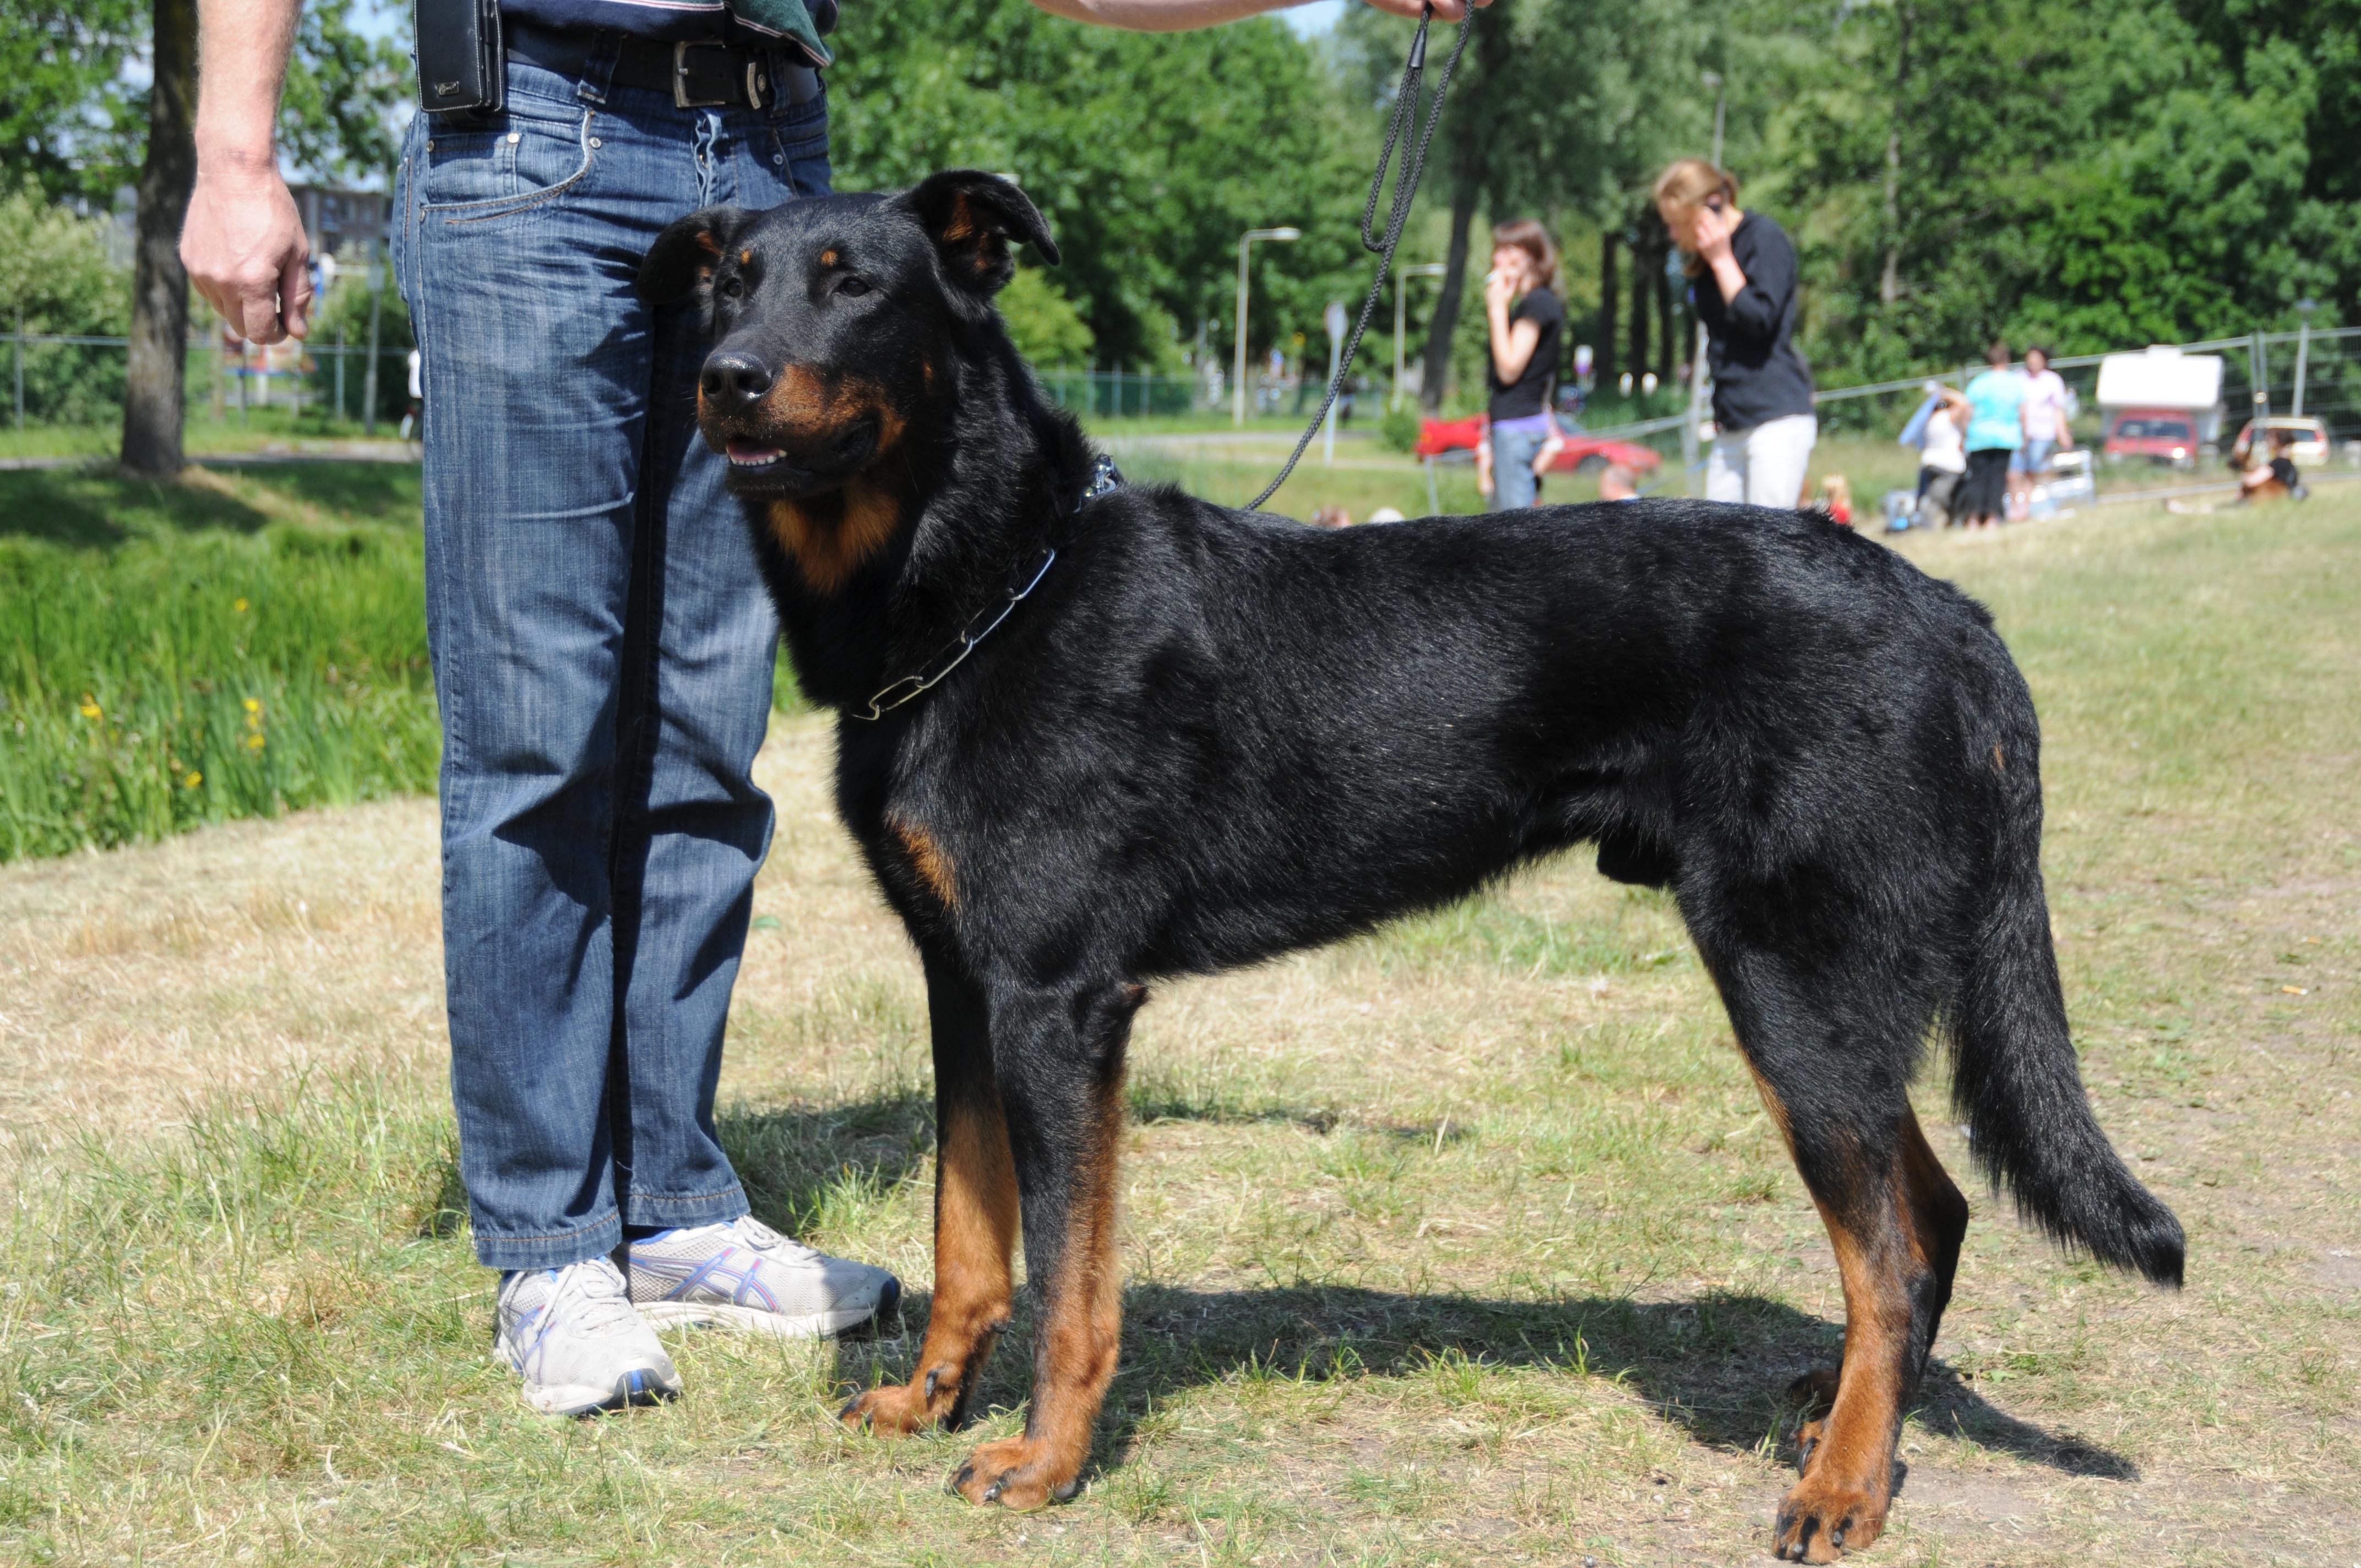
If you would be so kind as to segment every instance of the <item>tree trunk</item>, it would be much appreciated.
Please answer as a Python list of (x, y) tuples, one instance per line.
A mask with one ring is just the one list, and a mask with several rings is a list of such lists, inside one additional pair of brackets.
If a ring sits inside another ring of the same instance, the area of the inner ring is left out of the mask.
[(1442, 404), (1450, 370), (1451, 349), (1465, 286), (1472, 223), (1481, 184), (1470, 159), (1463, 159), (1457, 171), (1453, 194), (1450, 234), (1440, 298), (1431, 323), (1424, 352), (1421, 400), (1428, 412), (1437, 411)]
[(1628, 361), (1637, 391), (1639, 379), (1649, 368), (1653, 358), (1651, 339), (1653, 314), (1650, 275), (1653, 259), (1644, 236), (1634, 239), (1631, 291), (1630, 334)]
[(1618, 262), (1619, 236), (1610, 229), (1601, 229), (1600, 298), (1594, 359), (1594, 380), (1599, 388), (1612, 387), (1618, 375), (1619, 358), (1616, 346), (1620, 282)]
[(1880, 302), (1890, 307), (1898, 301), (1901, 291), (1899, 266), (1901, 230), (1899, 205), (1902, 115), (1906, 112), (1905, 95), (1908, 82), (1913, 8), (1908, 0), (1896, 5), (1897, 49), (1893, 105), (1894, 119), (1885, 143), (1883, 212), (1885, 243), (1879, 288)]
[(184, 466), (182, 431), (189, 312), (187, 277), (179, 257), (179, 241), (196, 173), (192, 130), (197, 71), (195, 0), (153, 0), (153, 73), (148, 148), (138, 183), (135, 225), (135, 274), (121, 451), (122, 466), (133, 473), (163, 478), (176, 476)]

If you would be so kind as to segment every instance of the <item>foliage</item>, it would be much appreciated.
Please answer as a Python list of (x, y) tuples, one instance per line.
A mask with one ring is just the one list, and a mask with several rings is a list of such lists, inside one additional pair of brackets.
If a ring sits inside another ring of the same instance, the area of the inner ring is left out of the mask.
[(0, 192), (33, 186), (52, 198), (72, 196), (104, 203), (137, 163), (122, 154), (124, 137), (145, 132), (145, 113), (132, 100), (123, 82), (124, 67), (137, 52), (147, 34), (148, 8), (136, 0), (0, 0)]
[(1044, 367), (1086, 367), (1090, 364), (1095, 338), (1078, 310), (1043, 270), (1021, 267), (999, 297), (999, 307), (1018, 350), (1031, 362)]
[(1378, 429), (1378, 441), (1384, 449), (1400, 453), (1408, 453), (1413, 451), (1421, 432), (1423, 418), (1414, 402), (1406, 402), (1402, 407), (1388, 409), (1381, 416)]
[(0, 501), (11, 529), (41, 529), (49, 538), (0, 539), (0, 861), (155, 839), (204, 822), (432, 788), (440, 739), (423, 641), (423, 556), (416, 529), (326, 511), (302, 492), (306, 486), (324, 499), (347, 499), (379, 516), (416, 511), (415, 473), (367, 473), (351, 495), (325, 498), (340, 476), (317, 473), (283, 483), (214, 481), (159, 488), (52, 472), (10, 476)]
[[(106, 261), (102, 220), (80, 218), (26, 190), (0, 197), (0, 330), (15, 331), (20, 309), (25, 332), (43, 335), (120, 335), (128, 319), (128, 273)], [(37, 422), (82, 423), (110, 419), (122, 396), (124, 362), (120, 350), (44, 345), (23, 350), (24, 402), (27, 418)], [(13, 406), (15, 366), (11, 363), (9, 396)]]
[(409, 100), (412, 83), (406, 46), (391, 38), (369, 38), (352, 25), (356, 0), (313, 0), (303, 7), (285, 85), (280, 118), (280, 138), (286, 156), (297, 167), (324, 179), (346, 179), (381, 174), (390, 170), (398, 158), (395, 111)]
[[(144, 55), (150, 25), (150, 7), (135, 0), (0, 0), (0, 191), (36, 186), (51, 198), (103, 207), (137, 177), (148, 131), (147, 89), (133, 84), (126, 67)], [(303, 6), (278, 127), (282, 148), (294, 169), (317, 179), (363, 179), (390, 169), (393, 159), (393, 117), (408, 93), (407, 45), (393, 38), (371, 38), (353, 24), (367, 0), (312, 0)]]
[[(1826, 374), (1877, 378), (1968, 356), (1996, 334), (2077, 353), (2295, 325), (2295, 302), (2317, 295), (2338, 319), (2353, 314), (2361, 268), (2345, 157), (2323, 137), (2346, 123), (2356, 35), (2353, 7), (2274, 8), (2112, 0), (2066, 9), (2018, 0), (1960, 8), (1891, 0), (1850, 12), (1824, 35), (1831, 67), (1776, 117), (1765, 200), (1793, 218), (1806, 258), (1812, 351)], [(1883, 210), (1890, 136), (1896, 196), (1891, 216)], [(1883, 298), (1889, 250), (1896, 286)]]
[(1249, 21), (1191, 34), (1145, 36), (1082, 26), (1043, 15), (1023, 0), (952, 0), (943, 5), (868, 6), (839, 36), (840, 63), (831, 71), (839, 183), (849, 189), (905, 185), (939, 168), (968, 166), (1014, 173), (1044, 211), (1065, 255), (1059, 282), (1091, 329), (1101, 362), (1145, 370), (1170, 367), (1202, 321), (1217, 345), (1231, 323), (1237, 237), (1248, 228), (1294, 223), (1306, 232), (1301, 243), (1257, 247), (1251, 331), (1257, 346), (1301, 333), (1316, 339), (1325, 302), (1365, 289), (1369, 270), (1355, 236), (1370, 137), (1351, 121), (1314, 49), (1275, 20)]

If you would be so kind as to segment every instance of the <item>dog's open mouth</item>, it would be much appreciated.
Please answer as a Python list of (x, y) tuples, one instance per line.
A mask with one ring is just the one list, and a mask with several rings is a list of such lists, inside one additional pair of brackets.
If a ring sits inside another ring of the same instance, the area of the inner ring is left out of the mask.
[(782, 460), (784, 454), (779, 448), (743, 438), (730, 438), (726, 444), (726, 455), (733, 468), (757, 471), (774, 466)]
[(779, 444), (778, 433), (764, 431), (745, 433), (709, 429), (707, 439), (726, 456), (731, 488), (744, 495), (796, 496), (836, 488), (859, 474), (876, 453), (878, 422), (864, 417), (818, 441), (805, 441), (791, 433), (785, 444)]

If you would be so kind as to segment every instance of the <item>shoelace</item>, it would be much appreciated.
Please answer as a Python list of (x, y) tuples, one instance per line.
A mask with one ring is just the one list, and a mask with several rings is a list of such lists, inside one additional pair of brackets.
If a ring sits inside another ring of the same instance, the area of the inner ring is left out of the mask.
[(822, 1255), (801, 1243), (780, 1234), (751, 1216), (743, 1216), (736, 1223), (737, 1233), (743, 1242), (759, 1254), (796, 1264), (807, 1265), (818, 1260)]
[(630, 1300), (628, 1284), (610, 1261), (601, 1257), (561, 1268), (551, 1288), (549, 1309), (554, 1318), (562, 1313), (576, 1331), (589, 1334), (604, 1334), (630, 1329), (639, 1323), (639, 1315)]

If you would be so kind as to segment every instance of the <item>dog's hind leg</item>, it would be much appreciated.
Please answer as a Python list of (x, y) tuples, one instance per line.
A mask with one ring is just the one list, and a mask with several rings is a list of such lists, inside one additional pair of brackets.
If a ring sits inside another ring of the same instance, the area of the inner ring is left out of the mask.
[(993, 1075), (983, 997), (974, 986), (947, 965), (928, 961), (928, 971), (937, 1099), (938, 1144), (935, 1293), (918, 1362), (909, 1383), (870, 1390), (844, 1408), (845, 1421), (895, 1436), (939, 1424), (954, 1429), (961, 1424), (997, 1337), (1008, 1325), (1013, 1297), (1011, 1262), (1018, 1219), (1017, 1189), (1006, 1124)]
[(994, 998), (993, 1045), (1021, 1195), (1028, 1286), (1034, 1300), (1035, 1374), (1025, 1432), (979, 1448), (952, 1478), (952, 1487), (971, 1501), (1027, 1509), (1078, 1494), (1097, 1418), (1119, 1355), (1121, 1284), (1116, 1250), (1115, 1179), (1123, 1115), (1123, 1062), (1132, 1015), (1145, 992), (1135, 986), (1108, 986), (1089, 992)]
[(1891, 1503), (1895, 1442), (1949, 1292), (1968, 1208), (1927, 1145), (1904, 1092), (1916, 1042), (1894, 1032), (1905, 1025), (1871, 1009), (1832, 1006), (1829, 977), (1760, 952), (1724, 957), (1713, 966), (1759, 1089), (1827, 1226), (1841, 1275), (1847, 1312), (1843, 1364), (1833, 1381), (1819, 1374), (1798, 1384), (1828, 1401), (1826, 1415), (1802, 1430), (1803, 1475), (1778, 1510), (1773, 1550), (1782, 1560), (1825, 1563), (1872, 1543), (1881, 1532)]

